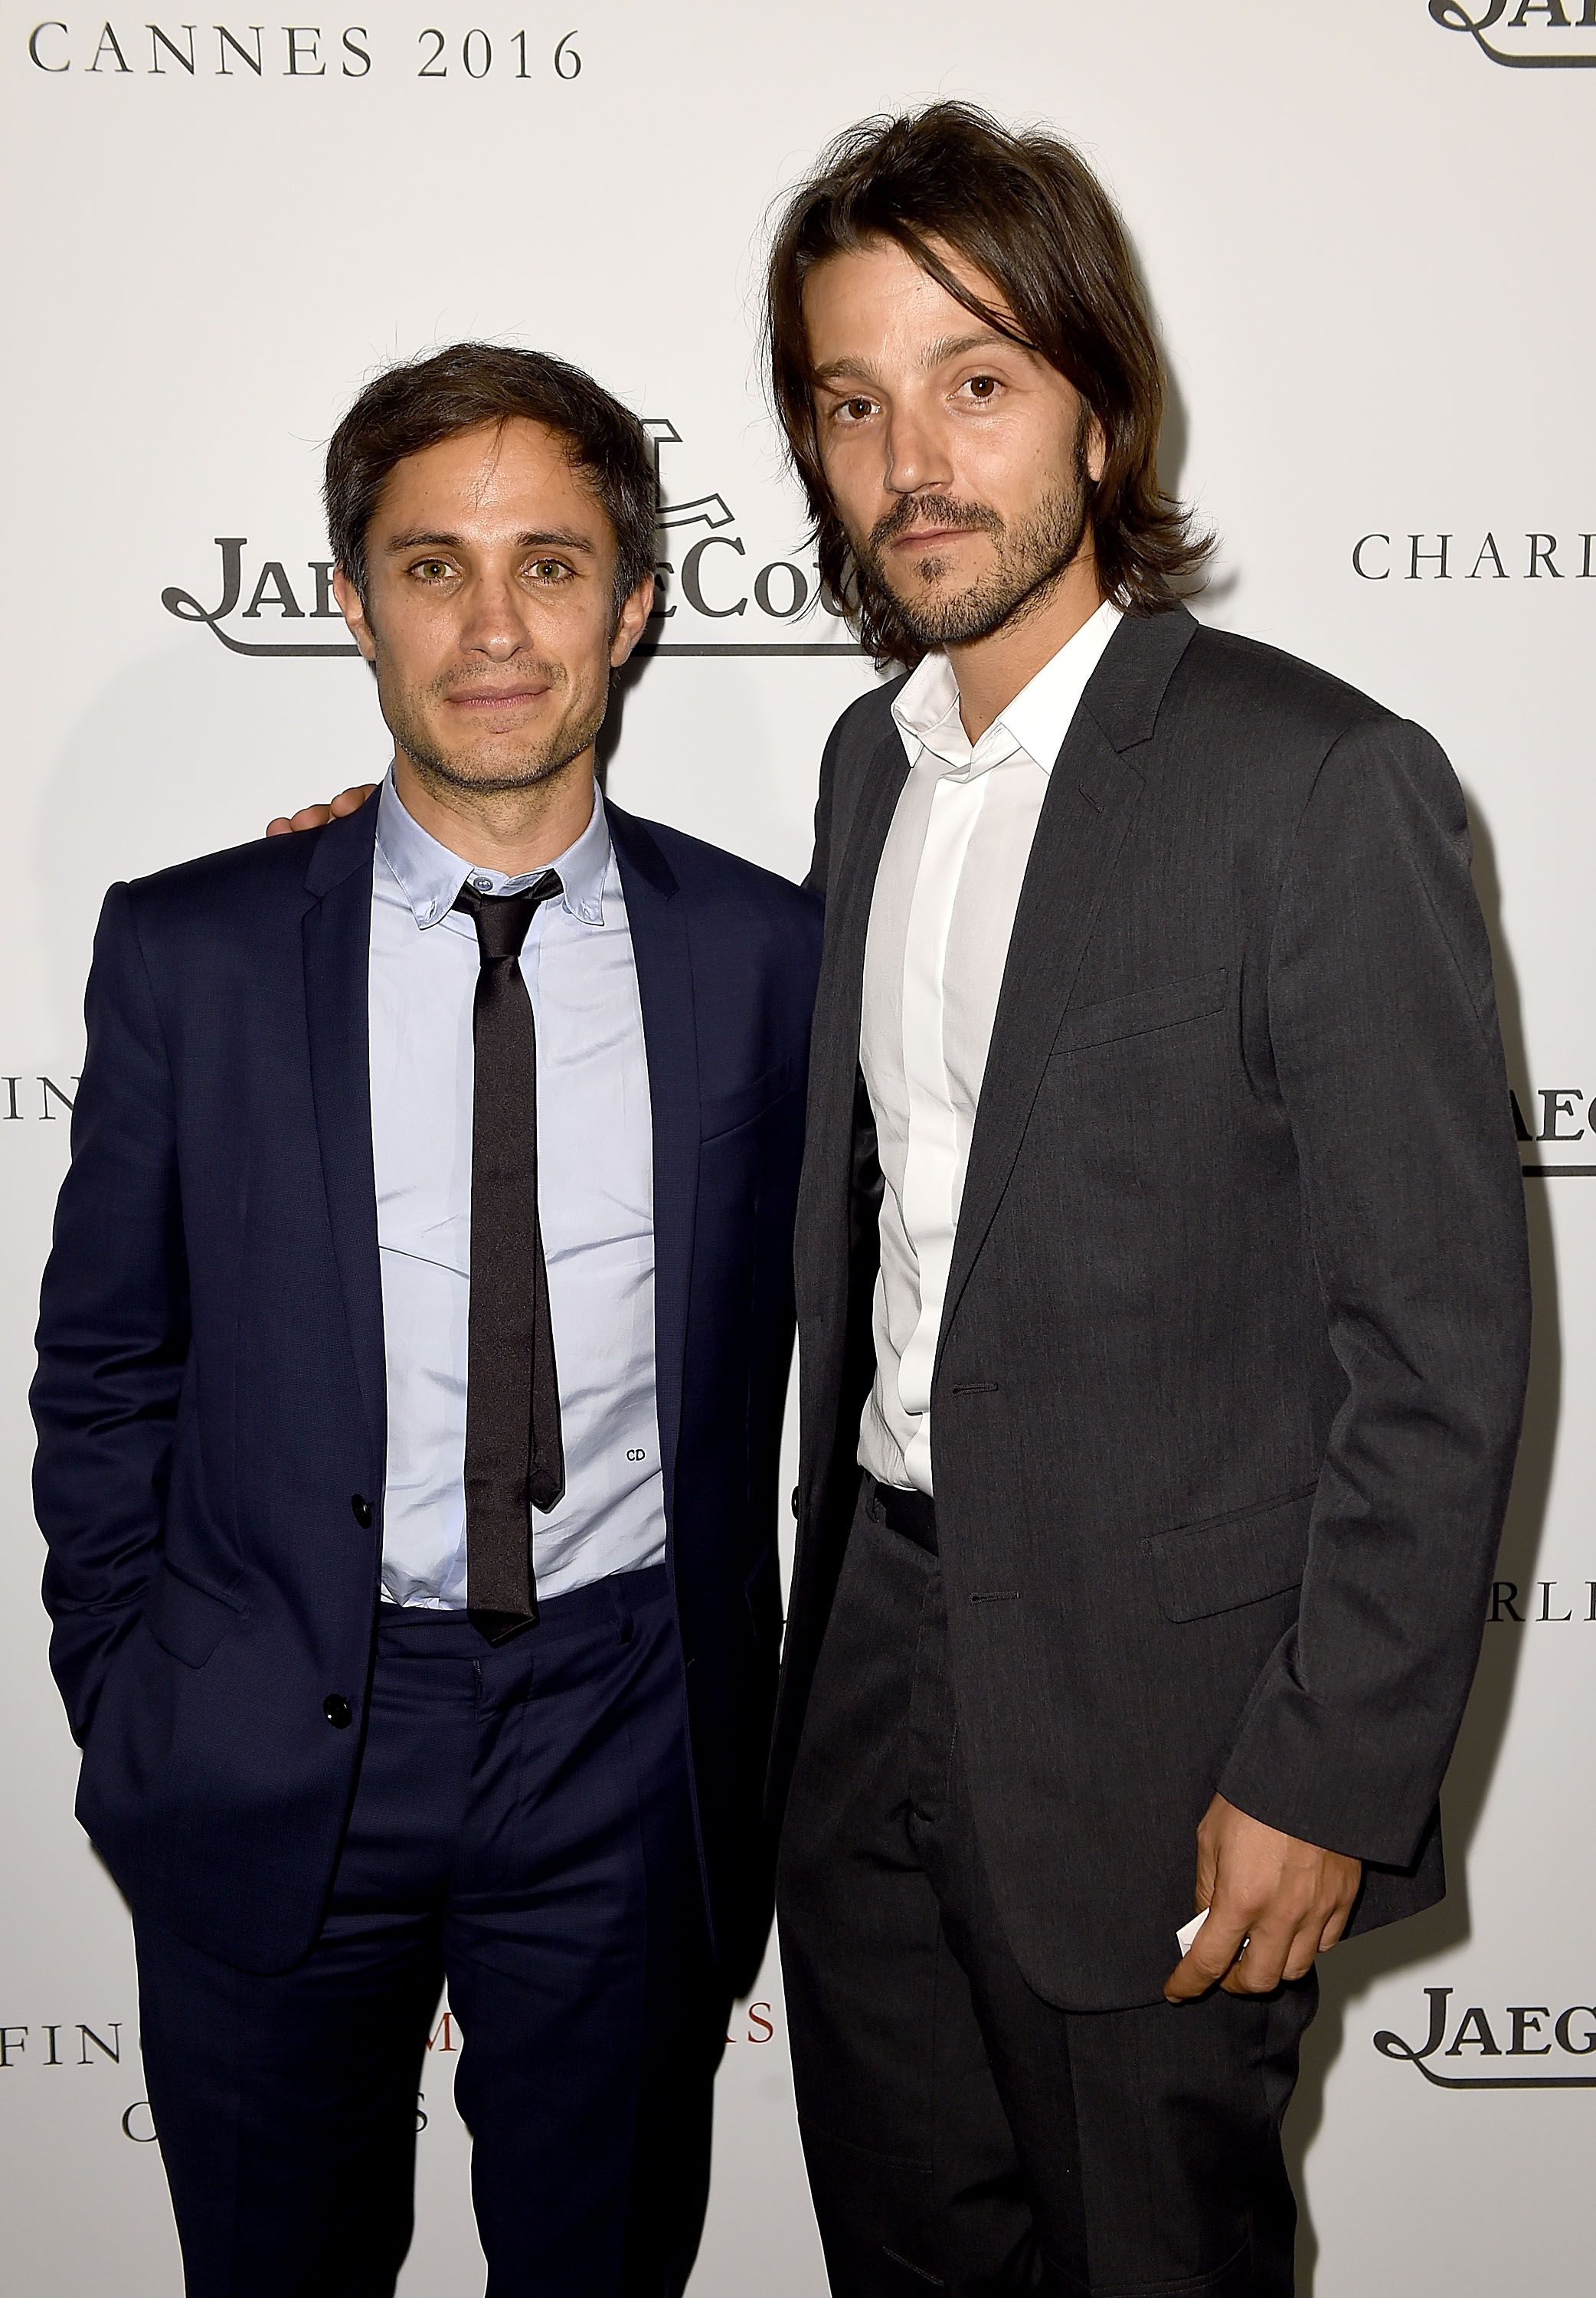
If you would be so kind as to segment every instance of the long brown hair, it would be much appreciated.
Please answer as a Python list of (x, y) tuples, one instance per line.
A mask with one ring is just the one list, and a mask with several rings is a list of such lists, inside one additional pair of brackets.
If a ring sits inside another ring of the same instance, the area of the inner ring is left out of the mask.
[[(775, 229), (767, 272), (766, 337), (773, 399), (813, 516), (823, 583), (878, 659), (912, 665), (924, 650), (905, 628), (892, 600), (856, 560), (822, 467), (802, 299), (806, 275), (827, 258), (889, 240), (984, 323), (1039, 354), (1071, 382), (1103, 433), (1104, 471), (1088, 495), (1093, 543), (1101, 584), (1121, 606), (1148, 613), (1169, 608), (1198, 583), (1214, 541), (1194, 529), (1192, 513), (1161, 489), (1155, 463), (1166, 390), (1163, 367), (1125, 229), (1107, 193), (1070, 144), (1041, 130), (1013, 132), (975, 105), (942, 100), (910, 115), (867, 119), (838, 136), (788, 202)], [(988, 309), (942, 259), (938, 247), (950, 249), (995, 286), (1005, 309)]]

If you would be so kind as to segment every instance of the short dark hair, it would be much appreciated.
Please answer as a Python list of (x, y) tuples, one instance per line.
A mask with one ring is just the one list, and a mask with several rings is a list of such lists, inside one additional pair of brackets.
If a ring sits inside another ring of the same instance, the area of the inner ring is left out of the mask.
[(467, 430), (522, 417), (542, 425), (566, 441), (573, 467), (590, 483), (613, 526), (618, 548), (615, 611), (653, 568), (658, 490), (655, 452), (639, 419), (583, 371), (548, 353), (507, 345), (465, 343), (391, 367), (367, 384), (339, 424), (327, 450), (324, 492), (331, 548), (336, 563), (363, 598), (368, 574), (366, 537), (385, 484), (400, 460)]
[[(1214, 541), (1193, 529), (1192, 514), (1161, 489), (1155, 466), (1165, 393), (1164, 369), (1130, 246), (1112, 201), (1078, 153), (1059, 136), (1039, 129), (1013, 132), (980, 108), (943, 100), (910, 114), (870, 118), (839, 135), (788, 201), (775, 228), (766, 278), (766, 342), (773, 400), (813, 516), (823, 584), (879, 659), (913, 664), (924, 650), (906, 631), (889, 594), (862, 574), (822, 470), (802, 298), (807, 274), (828, 258), (889, 240), (984, 323), (1037, 352), (1071, 383), (1104, 434), (1105, 467), (1089, 498), (1094, 548), (1103, 587), (1123, 606), (1146, 612), (1169, 608), (1197, 583)], [(939, 256), (936, 243), (950, 249), (995, 285), (1012, 317), (987, 309)]]

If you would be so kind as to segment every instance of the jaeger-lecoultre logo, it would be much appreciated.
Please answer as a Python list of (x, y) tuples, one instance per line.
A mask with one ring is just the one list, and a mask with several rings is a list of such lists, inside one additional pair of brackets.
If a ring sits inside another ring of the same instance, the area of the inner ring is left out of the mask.
[[(1563, 2060), (1596, 2054), (1596, 2007), (1579, 2004), (1554, 2013), (1549, 2005), (1507, 2005), (1493, 2021), (1484, 2005), (1471, 2005), (1454, 2017), (1448, 2009), (1453, 1988), (1432, 1986), (1424, 1990), (1428, 2005), (1428, 2029), (1423, 2044), (1416, 2046), (1391, 2030), (1380, 2030), (1372, 2038), (1374, 2047), (1383, 2057), (1414, 2065), (1428, 2084), (1448, 2090), (1493, 2089), (1560, 2089), (1596, 2087), (1596, 2074), (1564, 2071)], [(1551, 2058), (1554, 2066), (1542, 2073), (1484, 2068), (1486, 2061)], [(1460, 2062), (1459, 2072), (1445, 2072), (1433, 2063), (1438, 2058)], [(1498, 2032), (1508, 2038), (1505, 2049)]]
[[(751, 545), (739, 518), (718, 490), (674, 500), (662, 487), (655, 610), (639, 655), (713, 657), (846, 657), (859, 651), (843, 620), (821, 599), (814, 557)], [(250, 657), (351, 657), (360, 651), (344, 632), (332, 591), (333, 562), (252, 554), (247, 536), (215, 537), (219, 559), (213, 607), (181, 585), (167, 586), (161, 594), (164, 610), (179, 621), (207, 628), (229, 652)], [(669, 418), (647, 418), (657, 467), (662, 448), (681, 444), (681, 434)], [(336, 624), (338, 635), (315, 636), (307, 625)]]
[(1596, 0), (1429, 0), (1429, 15), (1441, 29), (1471, 37), (1480, 52), (1493, 62), (1512, 69), (1596, 68)]

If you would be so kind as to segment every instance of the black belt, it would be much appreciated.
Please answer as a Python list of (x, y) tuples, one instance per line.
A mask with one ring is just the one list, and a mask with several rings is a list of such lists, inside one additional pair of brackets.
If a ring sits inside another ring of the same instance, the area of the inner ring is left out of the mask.
[(878, 1520), (885, 1523), (889, 1529), (934, 1557), (939, 1553), (933, 1498), (919, 1490), (888, 1486), (871, 1477), (870, 1504)]

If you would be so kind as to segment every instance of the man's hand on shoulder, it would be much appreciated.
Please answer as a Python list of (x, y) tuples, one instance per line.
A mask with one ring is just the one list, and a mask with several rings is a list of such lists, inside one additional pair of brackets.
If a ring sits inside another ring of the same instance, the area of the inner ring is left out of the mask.
[(1218, 1983), (1235, 1995), (1268, 1993), (1284, 1980), (1299, 1980), (1311, 1970), (1316, 1955), (1337, 1942), (1349, 1918), (1362, 1878), (1360, 1860), (1311, 1845), (1259, 1822), (1216, 1794), (1198, 1830), (1196, 1906), (1208, 1909), (1207, 1920), (1164, 1986), (1165, 1997), (1173, 2003), (1196, 1998)]
[(351, 787), (339, 793), (330, 803), (309, 806), (301, 809), (291, 817), (278, 816), (267, 825), (267, 836), (277, 835), (323, 826), (332, 820), (352, 814), (369, 798), (376, 785), (368, 784)]

